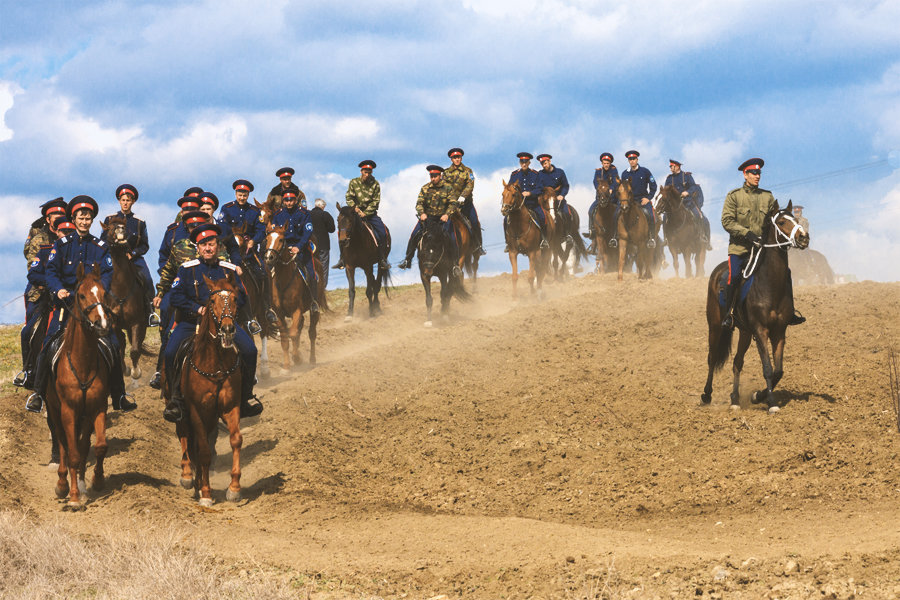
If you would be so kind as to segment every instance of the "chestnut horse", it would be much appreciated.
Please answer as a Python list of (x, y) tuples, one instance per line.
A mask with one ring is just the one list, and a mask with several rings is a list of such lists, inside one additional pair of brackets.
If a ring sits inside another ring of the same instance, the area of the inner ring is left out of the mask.
[(575, 271), (580, 270), (579, 262), (587, 256), (587, 252), (583, 242), (578, 232), (580, 225), (580, 217), (574, 207), (568, 206), (570, 218), (563, 217), (558, 208), (560, 202), (557, 198), (559, 187), (544, 187), (539, 197), (539, 201), (548, 220), (547, 237), (551, 252), (550, 257), (550, 267), (554, 272), (557, 280), (565, 279), (568, 275), (567, 265), (569, 257), (574, 249), (575, 255)]
[[(318, 320), (320, 316), (319, 310), (311, 311), (312, 299), (307, 285), (302, 276), (285, 240), (285, 227), (270, 224), (267, 229), (267, 236), (265, 242), (265, 262), (272, 275), (272, 306), (279, 318), (280, 339), (283, 352), (283, 360), (282, 375), (288, 375), (292, 359), (295, 364), (301, 364), (302, 360), (299, 350), (299, 338), (304, 322), (304, 313), (310, 311), (308, 334), (310, 342), (309, 359), (310, 364), (316, 364), (315, 347)], [(325, 291), (319, 285), (317, 303), (321, 309), (327, 309)], [(314, 256), (313, 263), (321, 281), (322, 275), (322, 264)], [(286, 323), (290, 316), (290, 326)], [(290, 351), (293, 342), (293, 352)]]
[(239, 425), (241, 380), (240, 355), (233, 341), (238, 320), (237, 291), (236, 283), (230, 274), (224, 279), (214, 282), (204, 275), (204, 281), (211, 294), (195, 334), (192, 349), (181, 372), (181, 388), (184, 392), (186, 415), (176, 425), (176, 432), (183, 446), (181, 483), (185, 488), (193, 485), (201, 506), (209, 507), (213, 504), (209, 479), (210, 466), (214, 452), (218, 420), (222, 420), (228, 428), (232, 453), (231, 482), (226, 493), (226, 500), (236, 502), (241, 499), (240, 475), (240, 452), (243, 440)]
[(630, 180), (622, 180), (617, 189), (620, 211), (617, 227), (619, 243), (618, 280), (623, 280), (623, 272), (629, 243), (633, 244), (636, 254), (636, 266), (640, 280), (652, 278), (651, 268), (653, 264), (654, 249), (647, 246), (651, 235), (646, 214), (642, 210), (638, 199), (633, 198)]
[[(141, 283), (137, 269), (128, 256), (128, 234), (125, 218), (117, 215), (109, 216), (107, 224), (100, 223), (107, 236), (113, 268), (113, 276), (110, 287), (109, 296), (116, 301), (113, 310), (115, 317), (115, 327), (120, 341), (121, 355), (125, 374), (130, 374), (133, 381), (140, 379), (142, 372), (138, 364), (141, 354), (152, 355), (143, 345), (148, 325), (148, 315)], [(129, 354), (131, 362), (130, 366), (124, 363), (125, 343), (126, 332), (131, 349)]]
[[(424, 223), (424, 231), (418, 249), (418, 261), (421, 280), (425, 290), (426, 298), (427, 319), (424, 325), (428, 328), (432, 326), (432, 312), (433, 300), (431, 288), (431, 277), (437, 277), (441, 284), (441, 316), (447, 318), (449, 311), (450, 299), (455, 296), (461, 300), (469, 300), (470, 296), (464, 287), (462, 277), (452, 275), (453, 262), (450, 258), (452, 240), (444, 230), (440, 219), (436, 217), (429, 217)], [(459, 222), (460, 226), (465, 230), (465, 225)], [(471, 253), (471, 247), (467, 250)], [(464, 251), (460, 250), (461, 256)]]
[(542, 251), (540, 247), (541, 241), (541, 231), (525, 204), (522, 192), (517, 182), (508, 184), (502, 180), (503, 187), (501, 213), (507, 220), (505, 231), (506, 242), (509, 248), (509, 255), (512, 271), (513, 297), (517, 297), (517, 282), (519, 274), (517, 266), (518, 254), (525, 254), (529, 260), (528, 281), (533, 294), (535, 291), (535, 279), (537, 283), (537, 290), (542, 291), (542, 284), (546, 271), (549, 254)]
[[(337, 224), (340, 256), (344, 263), (348, 286), (349, 305), (345, 321), (351, 321), (354, 313), (355, 292), (355, 269), (362, 269), (366, 276), (366, 294), (369, 304), (369, 316), (374, 317), (382, 313), (378, 295), (383, 288), (387, 296), (390, 283), (390, 271), (379, 266), (373, 275), (373, 269), (379, 262), (379, 250), (374, 236), (354, 208), (335, 203), (338, 211)], [(391, 243), (390, 232), (385, 228), (387, 235), (387, 248), (389, 254)]]
[[(232, 226), (231, 231), (234, 238), (239, 247), (244, 264), (240, 278), (247, 295), (247, 313), (260, 325), (260, 334), (258, 374), (262, 377), (269, 377), (269, 362), (267, 348), (267, 338), (274, 336), (275, 330), (266, 317), (262, 295), (264, 291), (257, 283), (255, 278), (249, 272), (248, 262), (259, 260), (256, 255), (251, 255), (247, 249), (244, 234), (246, 230), (246, 222), (238, 226)], [(263, 268), (264, 277), (269, 277), (268, 270)]]
[[(779, 210), (777, 203), (766, 216), (761, 237), (762, 245), (751, 253), (745, 273), (752, 276), (744, 301), (737, 304), (734, 310), (734, 319), (740, 333), (733, 365), (733, 385), (730, 398), (732, 408), (739, 408), (739, 382), (745, 354), (754, 338), (761, 359), (766, 387), (752, 395), (753, 403), (766, 401), (770, 413), (778, 412), (779, 407), (774, 398), (773, 390), (783, 376), (783, 356), (787, 323), (794, 314), (791, 277), (788, 265), (788, 247), (804, 249), (809, 246), (809, 235), (792, 215), (792, 205), (790, 201), (784, 210)], [(708, 376), (701, 399), (703, 405), (711, 402), (712, 384), (714, 372), (722, 368), (730, 355), (733, 329), (721, 326), (725, 313), (723, 288), (723, 279), (728, 269), (727, 261), (717, 265), (709, 279), (707, 301), (708, 341)], [(769, 343), (773, 351), (769, 355)], [(720, 293), (723, 297), (720, 305)]]
[[(96, 265), (86, 274), (83, 263), (77, 266), (77, 283), (69, 318), (64, 331), (55, 375), (47, 389), (47, 410), (51, 428), (58, 443), (60, 456), (55, 492), (58, 498), (69, 496), (67, 508), (77, 511), (85, 507), (81, 494), (86, 494), (85, 473), (92, 434), (96, 433), (95, 453), (96, 459), (92, 484), (93, 490), (102, 490), (105, 484), (103, 464), (108, 449), (106, 437), (106, 418), (109, 390), (108, 385), (109, 369), (99, 350), (100, 338), (105, 337), (113, 328), (113, 313)], [(67, 471), (72, 485), (66, 479)]]
[(593, 235), (592, 244), (595, 250), (596, 258), (596, 272), (601, 273), (611, 272), (617, 256), (617, 250), (608, 246), (608, 241), (614, 234), (616, 225), (614, 221), (615, 205), (612, 201), (612, 192), (610, 181), (604, 179), (599, 181), (595, 194), (597, 202), (597, 207), (592, 216), (592, 225)]
[(258, 202), (255, 197), (253, 200), (256, 207), (260, 213), (260, 221), (266, 228), (270, 224), (274, 215), (279, 209), (275, 204), (275, 197), (268, 199), (263, 203)]
[(683, 257), (685, 268), (685, 277), (692, 277), (691, 258), (695, 263), (695, 273), (697, 277), (703, 276), (706, 250), (706, 245), (701, 239), (702, 225), (696, 222), (690, 211), (684, 206), (681, 194), (674, 186), (664, 186), (660, 187), (660, 198), (657, 204), (657, 211), (660, 216), (666, 214), (667, 216), (663, 226), (669, 249), (673, 259), (673, 265), (676, 277), (679, 277), (679, 253)]

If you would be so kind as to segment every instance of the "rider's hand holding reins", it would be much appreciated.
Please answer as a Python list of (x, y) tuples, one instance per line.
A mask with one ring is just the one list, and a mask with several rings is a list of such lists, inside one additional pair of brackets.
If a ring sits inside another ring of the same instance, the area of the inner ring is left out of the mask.
[(152, 300), (152, 304), (154, 308), (159, 308), (162, 298), (159, 296), (155, 296)]
[(68, 297), (71, 295), (69, 291), (65, 289), (61, 289), (57, 294), (57, 295), (59, 299), (63, 299)]
[(450, 217), (446, 214), (445, 214), (440, 217), (441, 222), (447, 222), (449, 218)]
[(427, 220), (427, 215), (424, 213), (422, 213), (419, 217), (420, 220), (423, 221)]

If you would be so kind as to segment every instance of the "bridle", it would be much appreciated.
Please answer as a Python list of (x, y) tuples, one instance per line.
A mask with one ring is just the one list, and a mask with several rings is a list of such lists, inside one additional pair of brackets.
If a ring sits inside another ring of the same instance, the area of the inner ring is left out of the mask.
[[(444, 256), (446, 248), (445, 238), (444, 240), (443, 230), (441, 230), (440, 236), (441, 240), (440, 247), (440, 253), (436, 259), (432, 261), (420, 261), (421, 267), (425, 270), (433, 272), (435, 267), (440, 264)], [(433, 225), (426, 225), (425, 230), (421, 243), (424, 247), (424, 240), (429, 234), (429, 227), (436, 227)]]
[[(220, 330), (226, 318), (231, 318), (233, 326), (236, 321), (236, 312), (232, 312), (236, 307), (236, 302), (231, 301), (236, 294), (228, 290), (219, 290), (212, 293), (207, 308), (210, 317), (216, 325), (216, 333), (208, 332), (213, 339), (219, 338), (224, 346), (226, 340), (233, 337), (235, 333), (228, 334)], [(207, 372), (198, 367), (193, 359), (193, 351), (189, 356), (189, 364), (194, 371), (217, 385), (216, 397), (217, 396), (228, 377), (236, 371), (241, 362), (240, 353), (236, 351), (234, 363), (226, 370), (219, 368), (214, 372)], [(212, 301), (216, 295), (223, 296), (223, 313), (220, 318), (212, 309)]]
[(601, 192), (601, 184), (596, 189), (596, 194), (597, 206), (600, 208), (606, 208), (610, 203), (612, 195), (612, 190), (607, 181), (605, 180), (601, 180), (600, 184), (605, 183), (603, 192)]
[(510, 192), (513, 196), (513, 202), (507, 203), (504, 201), (501, 207), (501, 215), (507, 216), (512, 212), (521, 208), (524, 204), (524, 196), (518, 188), (513, 188), (507, 187), (506, 190), (512, 190)]
[[(776, 241), (773, 243), (767, 243), (751, 247), (751, 254), (742, 272), (744, 279), (748, 278), (752, 275), (756, 268), (763, 249), (768, 248), (782, 248), (789, 247), (800, 248), (796, 238), (797, 232), (805, 233), (803, 228), (791, 214), (780, 210), (770, 217), (770, 221), (775, 230), (775, 235)], [(780, 216), (794, 224), (789, 235), (785, 232), (778, 225), (777, 221)]]

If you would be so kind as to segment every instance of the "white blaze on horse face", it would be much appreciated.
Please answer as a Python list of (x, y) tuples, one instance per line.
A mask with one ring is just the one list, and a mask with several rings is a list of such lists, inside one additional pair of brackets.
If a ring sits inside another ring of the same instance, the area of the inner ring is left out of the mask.
[[(100, 316), (100, 326), (105, 329), (107, 326), (107, 320), (104, 309), (102, 304), (98, 304), (97, 308)], [(100, 294), (98, 286), (94, 285), (90, 291), (94, 298), (99, 302), (100, 300)]]
[(273, 250), (274, 252), (275, 247), (275, 243), (280, 235), (278, 232), (274, 231), (270, 233), (269, 239), (269, 243), (266, 250)]

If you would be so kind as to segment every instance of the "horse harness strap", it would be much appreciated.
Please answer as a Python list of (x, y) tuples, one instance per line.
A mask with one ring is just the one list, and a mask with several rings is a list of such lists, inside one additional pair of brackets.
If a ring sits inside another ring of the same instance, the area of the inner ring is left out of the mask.
[(790, 234), (785, 234), (777, 225), (775, 220), (777, 213), (770, 218), (775, 229), (777, 239), (780, 235), (784, 240), (769, 244), (763, 244), (758, 247), (754, 245), (751, 249), (751, 254), (742, 272), (743, 279), (749, 278), (753, 273), (758, 265), (759, 259), (764, 248), (780, 248), (789, 246), (796, 247), (796, 243), (795, 236), (797, 231), (802, 228), (792, 215), (785, 215), (794, 225)]

